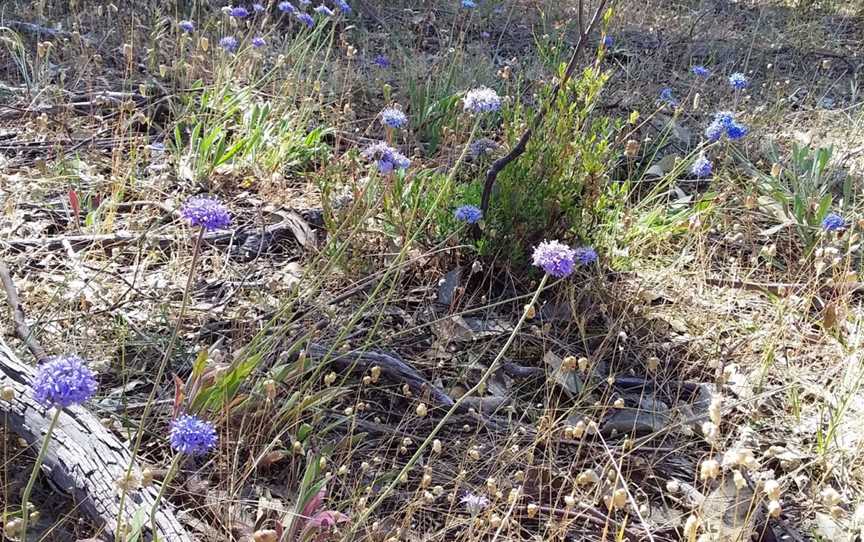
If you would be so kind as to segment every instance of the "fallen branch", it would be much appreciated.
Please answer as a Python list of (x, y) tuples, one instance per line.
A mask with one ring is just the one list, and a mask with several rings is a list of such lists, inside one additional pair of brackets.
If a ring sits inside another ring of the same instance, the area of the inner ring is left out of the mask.
[[(492, 189), (499, 173), (509, 164), (515, 160), (525, 152), (528, 143), (533, 134), (537, 130), (552, 106), (555, 102), (560, 91), (566, 84), (575, 70), (581, 52), (587, 42), (588, 37), (600, 19), (607, 0), (601, 0), (586, 28), (579, 27), (580, 34), (573, 53), (566, 67), (562, 79), (554, 86), (550, 97), (543, 105), (515, 146), (504, 156), (495, 161), (487, 172), (481, 199), (481, 209), (485, 217), (488, 210)], [(579, 1), (579, 13), (583, 12), (583, 0)]]
[[(51, 435), (51, 441), (43, 465), (44, 472), (57, 486), (71, 495), (85, 513), (105, 529), (102, 537), (110, 541), (118, 526), (118, 517), (127, 526), (134, 525), (133, 519), (139, 510), (149, 511), (155, 503), (158, 486), (149, 486), (129, 495), (121, 513), (116, 483), (124, 478), (128, 466), (133, 459), (124, 444), (112, 433), (107, 430), (97, 417), (81, 406), (73, 406), (63, 410)], [(35, 374), (33, 368), (20, 361), (12, 350), (0, 338), (0, 385), (14, 389), (14, 398), (10, 401), (0, 400), (0, 409), (8, 423), (8, 427), (31, 445), (42, 441), (51, 420), (51, 412), (36, 402), (31, 384)], [(5, 264), (0, 261), (0, 275), (16, 325), (16, 332), (37, 359), (45, 359), (46, 353), (35, 339), (26, 323), (17, 293)], [(164, 504), (156, 515), (157, 539), (181, 542), (191, 542), (191, 538), (177, 520), (170, 506)]]

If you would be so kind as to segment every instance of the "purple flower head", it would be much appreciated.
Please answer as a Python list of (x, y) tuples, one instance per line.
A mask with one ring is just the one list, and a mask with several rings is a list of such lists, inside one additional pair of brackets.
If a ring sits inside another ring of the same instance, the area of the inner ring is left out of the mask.
[(195, 23), (190, 20), (183, 20), (178, 23), (178, 27), (183, 31), (187, 33), (194, 32), (195, 28)]
[(710, 71), (705, 67), (700, 65), (696, 65), (691, 68), (691, 72), (697, 77), (706, 78), (710, 75)]
[(230, 214), (226, 207), (217, 199), (204, 196), (191, 196), (181, 208), (181, 215), (193, 226), (201, 227), (205, 230), (209, 231), (223, 229), (227, 228), (230, 224), (231, 218)]
[(227, 36), (220, 39), (219, 44), (221, 48), (228, 52), (232, 53), (236, 52), (239, 45), (237, 39), (232, 36)]
[(475, 224), (482, 219), (482, 211), (477, 207), (473, 205), (464, 205), (457, 208), (454, 213), (454, 217), (458, 220), (470, 224)]
[(715, 120), (709, 124), (705, 131), (705, 136), (710, 142), (714, 142), (719, 141), (725, 131), (725, 127), (720, 123)]
[(461, 6), (466, 9), (473, 9), (477, 7), (476, 1), (472, 0), (462, 0), (461, 2)]
[(730, 125), (726, 127), (726, 133), (729, 139), (734, 141), (741, 139), (746, 136), (749, 132), (749, 128), (747, 126), (733, 121)]
[(304, 6), (307, 6), (311, 4), (311, 0), (299, 0), (299, 3)]
[(171, 447), (177, 452), (194, 456), (206, 454), (216, 446), (218, 439), (214, 425), (191, 415), (181, 415), (171, 422), (169, 438)]
[(317, 6), (314, 10), (316, 12), (320, 14), (328, 17), (332, 17), (334, 16), (334, 12), (328, 7), (322, 4), (322, 5)]
[(464, 98), (464, 110), (477, 114), (487, 112), (498, 111), (501, 107), (501, 99), (495, 91), (487, 87), (478, 87), (467, 92)]
[(482, 138), (472, 142), (469, 146), (469, 153), (473, 159), (476, 159), (486, 155), (498, 149), (499, 145), (494, 141), (488, 138)]
[(381, 121), (385, 126), (396, 129), (402, 128), (407, 125), (408, 120), (405, 114), (400, 109), (392, 108), (386, 108), (380, 112)]
[(607, 48), (611, 48), (614, 44), (614, 40), (615, 39), (610, 36), (605, 36), (603, 39), (603, 45)]
[(714, 121), (723, 127), (727, 128), (735, 122), (734, 113), (727, 111), (722, 111), (715, 113)]
[(265, 46), (266, 42), (264, 38), (259, 36), (258, 37), (254, 37), (251, 41), (252, 46), (255, 48), (260, 48)]
[(97, 388), (97, 384), (94, 373), (87, 367), (82, 359), (74, 356), (53, 356), (39, 367), (32, 383), (36, 401), (45, 406), (63, 408), (83, 403), (93, 396)]
[(574, 250), (574, 260), (584, 266), (590, 265), (596, 262), (598, 258), (597, 252), (591, 247), (579, 247)]
[(704, 156), (706, 155), (700, 155), (693, 163), (691, 167), (691, 173), (698, 178), (703, 178), (711, 176), (713, 169), (713, 163)]
[(839, 215), (835, 213), (830, 213), (822, 220), (821, 225), (824, 230), (830, 232), (842, 230), (846, 227), (846, 221)]
[(483, 511), (489, 504), (489, 500), (485, 496), (468, 493), (459, 500), (466, 508), (469, 513), (473, 515), (477, 515)]
[(369, 147), (363, 151), (362, 156), (368, 160), (375, 161), (379, 169), (380, 173), (385, 174), (391, 173), (395, 170), (406, 170), (410, 165), (410, 160), (400, 153), (385, 143), (379, 142)]
[(256, 13), (260, 13), (265, 11), (265, 6), (260, 3), (254, 3), (252, 6), (254, 12)]
[(352, 9), (346, 0), (336, 0), (335, 3), (337, 7), (341, 13), (347, 15), (351, 13)]
[(731, 74), (728, 78), (729, 83), (732, 88), (736, 90), (741, 90), (746, 89), (749, 85), (749, 81), (743, 73), (738, 72)]
[(315, 23), (314, 19), (309, 14), (305, 13), (301, 13), (297, 12), (295, 16), (301, 22), (310, 28), (313, 28)]
[(277, 8), (284, 13), (294, 13), (297, 11), (294, 5), (287, 1), (283, 1), (278, 4)]
[(236, 7), (232, 7), (230, 11), (230, 16), (242, 19), (248, 17), (250, 14), (248, 10), (241, 6)]
[(380, 54), (376, 55), (373, 61), (374, 64), (383, 69), (389, 68), (391, 64), (389, 58), (384, 55)]
[(660, 97), (661, 101), (667, 104), (672, 107), (677, 107), (679, 103), (677, 99), (674, 98), (672, 89), (667, 87), (662, 89), (660, 93)]
[(569, 247), (557, 241), (554, 240), (541, 242), (535, 249), (533, 255), (533, 264), (538, 267), (542, 268), (547, 274), (557, 278), (562, 278), (571, 274), (574, 269), (574, 259), (576, 256), (575, 251)]

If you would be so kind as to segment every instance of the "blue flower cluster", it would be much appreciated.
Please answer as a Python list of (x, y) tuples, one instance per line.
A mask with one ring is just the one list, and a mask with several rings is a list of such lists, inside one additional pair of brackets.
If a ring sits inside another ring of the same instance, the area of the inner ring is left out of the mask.
[(480, 138), (473, 142), (469, 146), (469, 154), (475, 160), (497, 150), (499, 146), (496, 142), (488, 138)]
[(464, 110), (476, 114), (497, 111), (501, 109), (501, 99), (495, 90), (485, 87), (480, 87), (468, 91), (464, 98)]
[(473, 205), (464, 205), (457, 208), (454, 213), (454, 217), (458, 220), (470, 224), (475, 224), (482, 219), (482, 210)]
[(694, 161), (691, 167), (691, 173), (698, 178), (703, 178), (711, 176), (713, 171), (713, 164), (703, 153)]
[(691, 72), (697, 77), (706, 78), (710, 75), (710, 71), (705, 67), (700, 65), (696, 65), (691, 68)]
[(202, 228), (207, 231), (223, 229), (227, 228), (231, 222), (231, 215), (225, 206), (218, 199), (201, 196), (194, 196), (189, 198), (181, 208), (181, 215), (193, 226)]
[(671, 107), (676, 107), (679, 105), (679, 101), (674, 97), (673, 92), (671, 88), (666, 87), (661, 90), (660, 95), (660, 100)]
[(392, 107), (388, 107), (381, 111), (380, 115), (381, 121), (384, 125), (390, 128), (399, 129), (403, 128), (407, 125), (408, 119), (404, 112), (398, 109)]
[(715, 142), (720, 140), (724, 134), (731, 140), (738, 140), (746, 136), (750, 132), (748, 127), (736, 121), (733, 113), (726, 111), (722, 111), (715, 114), (714, 118), (705, 131), (706, 138), (711, 142)]
[(93, 396), (97, 388), (97, 382), (94, 374), (80, 357), (72, 356), (56, 356), (49, 359), (38, 368), (37, 373), (32, 383), (36, 401), (47, 407), (63, 408), (83, 403)]
[(391, 173), (395, 170), (404, 170), (410, 167), (410, 160), (393, 148), (383, 142), (379, 142), (367, 148), (362, 153), (363, 157), (376, 163), (380, 173), (385, 174)]
[(835, 213), (830, 213), (823, 219), (821, 224), (822, 228), (826, 231), (832, 232), (841, 230), (846, 227), (846, 221), (839, 215)]
[(749, 81), (743, 73), (738, 72), (731, 74), (728, 78), (729, 83), (732, 88), (736, 90), (741, 90), (746, 89), (749, 85)]
[(179, 453), (196, 456), (206, 454), (216, 446), (218, 438), (213, 424), (191, 415), (181, 415), (172, 421), (170, 428), (169, 441), (172, 448)]

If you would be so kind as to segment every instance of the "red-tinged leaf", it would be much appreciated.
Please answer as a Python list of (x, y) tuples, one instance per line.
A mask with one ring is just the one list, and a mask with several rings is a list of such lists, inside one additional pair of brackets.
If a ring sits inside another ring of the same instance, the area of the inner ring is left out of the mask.
[(75, 216), (77, 223), (80, 216), (80, 201), (77, 192), (73, 189), (68, 190), (68, 196), (70, 204)]
[(176, 374), (172, 374), (173, 378), (175, 387), (175, 391), (173, 407), (173, 417), (176, 418), (180, 413), (180, 409), (184, 396), (183, 390), (184, 388), (184, 382)]
[(307, 528), (328, 529), (342, 523), (349, 521), (349, 517), (342, 513), (334, 510), (326, 510), (316, 514), (308, 521)]
[(316, 514), (316, 510), (321, 507), (326, 496), (326, 488), (321, 487), (323, 488), (305, 504), (301, 513), (302, 517), (307, 518), (314, 516)]

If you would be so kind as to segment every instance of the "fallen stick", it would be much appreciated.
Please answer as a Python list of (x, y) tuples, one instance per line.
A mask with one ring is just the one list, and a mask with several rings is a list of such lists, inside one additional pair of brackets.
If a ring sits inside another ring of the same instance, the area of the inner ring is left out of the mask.
[[(127, 467), (133, 460), (129, 451), (118, 438), (104, 427), (97, 417), (81, 406), (64, 408), (53, 431), (42, 469), (55, 485), (71, 495), (83, 512), (104, 528), (102, 539), (113, 540), (113, 533), (117, 532), (119, 518), (127, 528), (134, 525), (133, 519), (139, 510), (144, 510), (143, 518), (147, 518), (149, 510), (153, 507), (159, 487), (155, 484), (128, 494), (121, 514), (116, 482), (124, 479)], [(15, 353), (0, 338), (0, 386), (13, 388), (15, 397), (10, 401), (0, 400), (0, 413), (3, 413), (11, 430), (32, 445), (42, 442), (53, 413), (35, 400), (31, 384), (35, 374), (33, 368), (19, 360)], [(37, 358), (44, 359), (45, 351), (34, 337), (25, 320), (15, 286), (4, 263), (0, 261), (0, 275), (16, 325), (16, 332)], [(192, 542), (191, 538), (176, 518), (171, 507), (164, 501), (156, 516), (157, 539), (175, 542)], [(143, 521), (142, 540), (154, 540), (148, 523)]]

